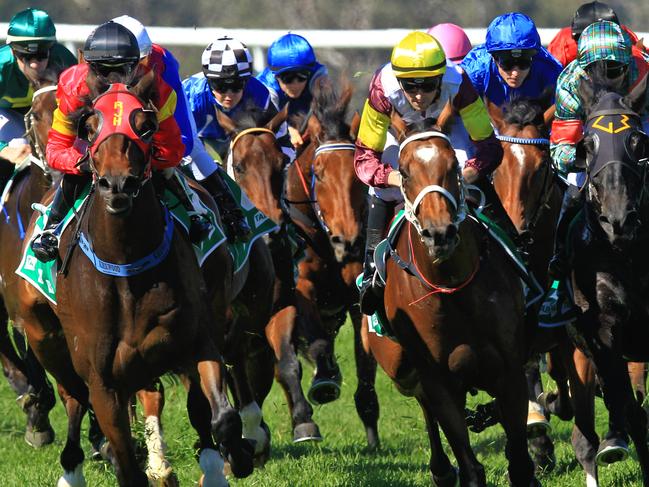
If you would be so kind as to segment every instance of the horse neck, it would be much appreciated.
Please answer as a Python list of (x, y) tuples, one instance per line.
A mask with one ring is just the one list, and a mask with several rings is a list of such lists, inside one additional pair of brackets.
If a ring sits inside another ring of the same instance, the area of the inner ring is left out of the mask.
[(428, 249), (421, 240), (414, 226), (409, 221), (401, 234), (397, 246), (398, 253), (403, 258), (410, 256), (411, 261), (416, 267), (420, 274), (430, 283), (444, 287), (457, 287), (468, 281), (476, 272), (480, 257), (480, 235), (476, 224), (468, 219), (461, 223), (458, 230), (459, 242), (450, 257), (442, 262), (436, 262), (430, 255)]
[(164, 214), (159, 201), (153, 189), (153, 185), (150, 181), (141, 188), (138, 196), (133, 199), (133, 205), (129, 214), (125, 216), (117, 216), (109, 214), (106, 210), (103, 199), (96, 190), (92, 195), (82, 228), (83, 232), (87, 234), (94, 250), (102, 260), (120, 264), (132, 262), (147, 255), (161, 244), (164, 235), (165, 227)]

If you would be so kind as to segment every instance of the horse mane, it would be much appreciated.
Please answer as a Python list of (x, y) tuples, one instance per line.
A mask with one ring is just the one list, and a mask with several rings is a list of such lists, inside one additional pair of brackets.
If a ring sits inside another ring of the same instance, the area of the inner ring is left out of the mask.
[(264, 127), (273, 118), (267, 112), (256, 106), (252, 100), (247, 100), (246, 104), (239, 110), (235, 114), (231, 115), (232, 120), (235, 121), (236, 125), (239, 130), (243, 130), (251, 128)]
[(535, 99), (517, 98), (513, 98), (504, 104), (502, 108), (504, 121), (509, 125), (517, 125), (521, 127), (532, 125), (536, 127), (541, 132), (545, 132), (544, 111), (541, 101)]
[(428, 118), (411, 123), (407, 127), (407, 136), (417, 132), (421, 132), (433, 130), (436, 131), (440, 131), (436, 118)]
[(337, 140), (349, 138), (350, 130), (350, 126), (345, 120), (349, 103), (352, 95), (353, 89), (351, 83), (345, 78), (341, 78), (340, 83), (341, 90), (338, 92), (329, 78), (321, 77), (314, 82), (313, 93), (313, 98), (311, 106), (313, 114), (319, 122), (322, 130), (322, 136), (323, 140)]

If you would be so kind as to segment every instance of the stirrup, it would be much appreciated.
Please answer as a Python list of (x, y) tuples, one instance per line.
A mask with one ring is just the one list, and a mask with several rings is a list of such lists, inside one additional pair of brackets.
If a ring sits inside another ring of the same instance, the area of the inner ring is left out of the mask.
[(251, 229), (241, 211), (228, 211), (224, 208), (222, 208), (222, 219), (228, 239), (229, 241), (234, 242), (238, 241), (241, 242), (249, 241), (251, 234)]
[(371, 275), (363, 278), (359, 292), (359, 306), (362, 313), (369, 316), (373, 315), (377, 310), (381, 304), (381, 299), (374, 290), (375, 286), (374, 272)]
[(32, 251), (38, 260), (45, 263), (55, 260), (58, 256), (58, 251), (59, 241), (57, 236), (48, 231), (44, 231), (33, 240), (30, 245)]
[(194, 244), (198, 244), (205, 239), (210, 234), (211, 224), (208, 219), (198, 214), (192, 214), (190, 217), (190, 222), (189, 237), (190, 241)]

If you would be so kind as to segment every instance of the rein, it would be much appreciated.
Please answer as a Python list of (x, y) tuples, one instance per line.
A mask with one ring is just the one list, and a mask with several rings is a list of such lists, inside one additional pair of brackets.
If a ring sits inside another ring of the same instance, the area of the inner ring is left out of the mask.
[(527, 138), (515, 137), (500, 135), (496, 135), (496, 138), (501, 141), (510, 143), (514, 144), (527, 145), (550, 145), (550, 140), (546, 138)]

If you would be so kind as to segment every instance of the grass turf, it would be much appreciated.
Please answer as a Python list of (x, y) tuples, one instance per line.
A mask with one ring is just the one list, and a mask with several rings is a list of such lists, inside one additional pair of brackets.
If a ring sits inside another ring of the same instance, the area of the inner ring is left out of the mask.
[[(353, 396), (356, 383), (350, 322), (341, 330), (337, 343), (337, 356), (344, 375), (342, 397), (336, 402), (315, 408), (314, 419), (319, 425), (325, 441), (319, 443), (293, 444), (291, 426), (285, 399), (280, 387), (276, 383), (262, 410), (272, 432), (272, 446), (271, 459), (265, 468), (257, 470), (248, 479), (230, 479), (233, 486), (311, 487), (318, 486), (374, 486), (378, 487), (397, 486), (410, 487), (431, 485), (428, 468), (429, 446), (422, 415), (416, 402), (399, 394), (385, 375), (379, 370), (377, 383), (381, 412), (379, 427), (382, 448), (377, 452), (367, 452), (364, 430), (355, 410)], [(50, 415), (57, 436), (54, 444), (38, 450), (29, 447), (23, 440), (25, 417), (16, 405), (14, 396), (6, 381), (0, 380), (0, 477), (3, 486), (29, 487), (54, 486), (62, 471), (59, 462), (59, 454), (65, 442), (66, 421), (64, 409), (59, 402)], [(193, 448), (196, 434), (189, 424), (185, 408), (186, 395), (181, 386), (170, 384), (166, 386), (166, 404), (163, 419), (169, 458), (182, 486), (197, 485), (200, 473)], [(545, 486), (585, 486), (585, 476), (574, 456), (570, 442), (572, 424), (552, 418), (557, 464), (554, 470), (538, 477)], [(507, 464), (504, 455), (504, 435), (499, 425), (479, 434), (472, 434), (471, 439), (475, 452), (485, 468), (489, 485), (496, 486), (507, 485)], [(629, 460), (600, 470), (600, 483), (604, 486), (636, 486), (642, 483), (634, 452)], [(86, 461), (84, 470), (88, 487), (117, 485), (111, 467), (103, 462)], [(605, 430), (606, 414), (602, 401), (597, 398), (597, 417), (598, 431), (601, 435)], [(83, 421), (83, 447), (88, 453), (87, 420)], [(303, 385), (306, 392), (311, 376), (311, 368), (306, 365)], [(468, 400), (470, 404), (487, 401), (487, 397), (482, 394)], [(141, 436), (142, 424), (134, 428), (135, 436)], [(546, 388), (552, 387), (545, 377)]]

